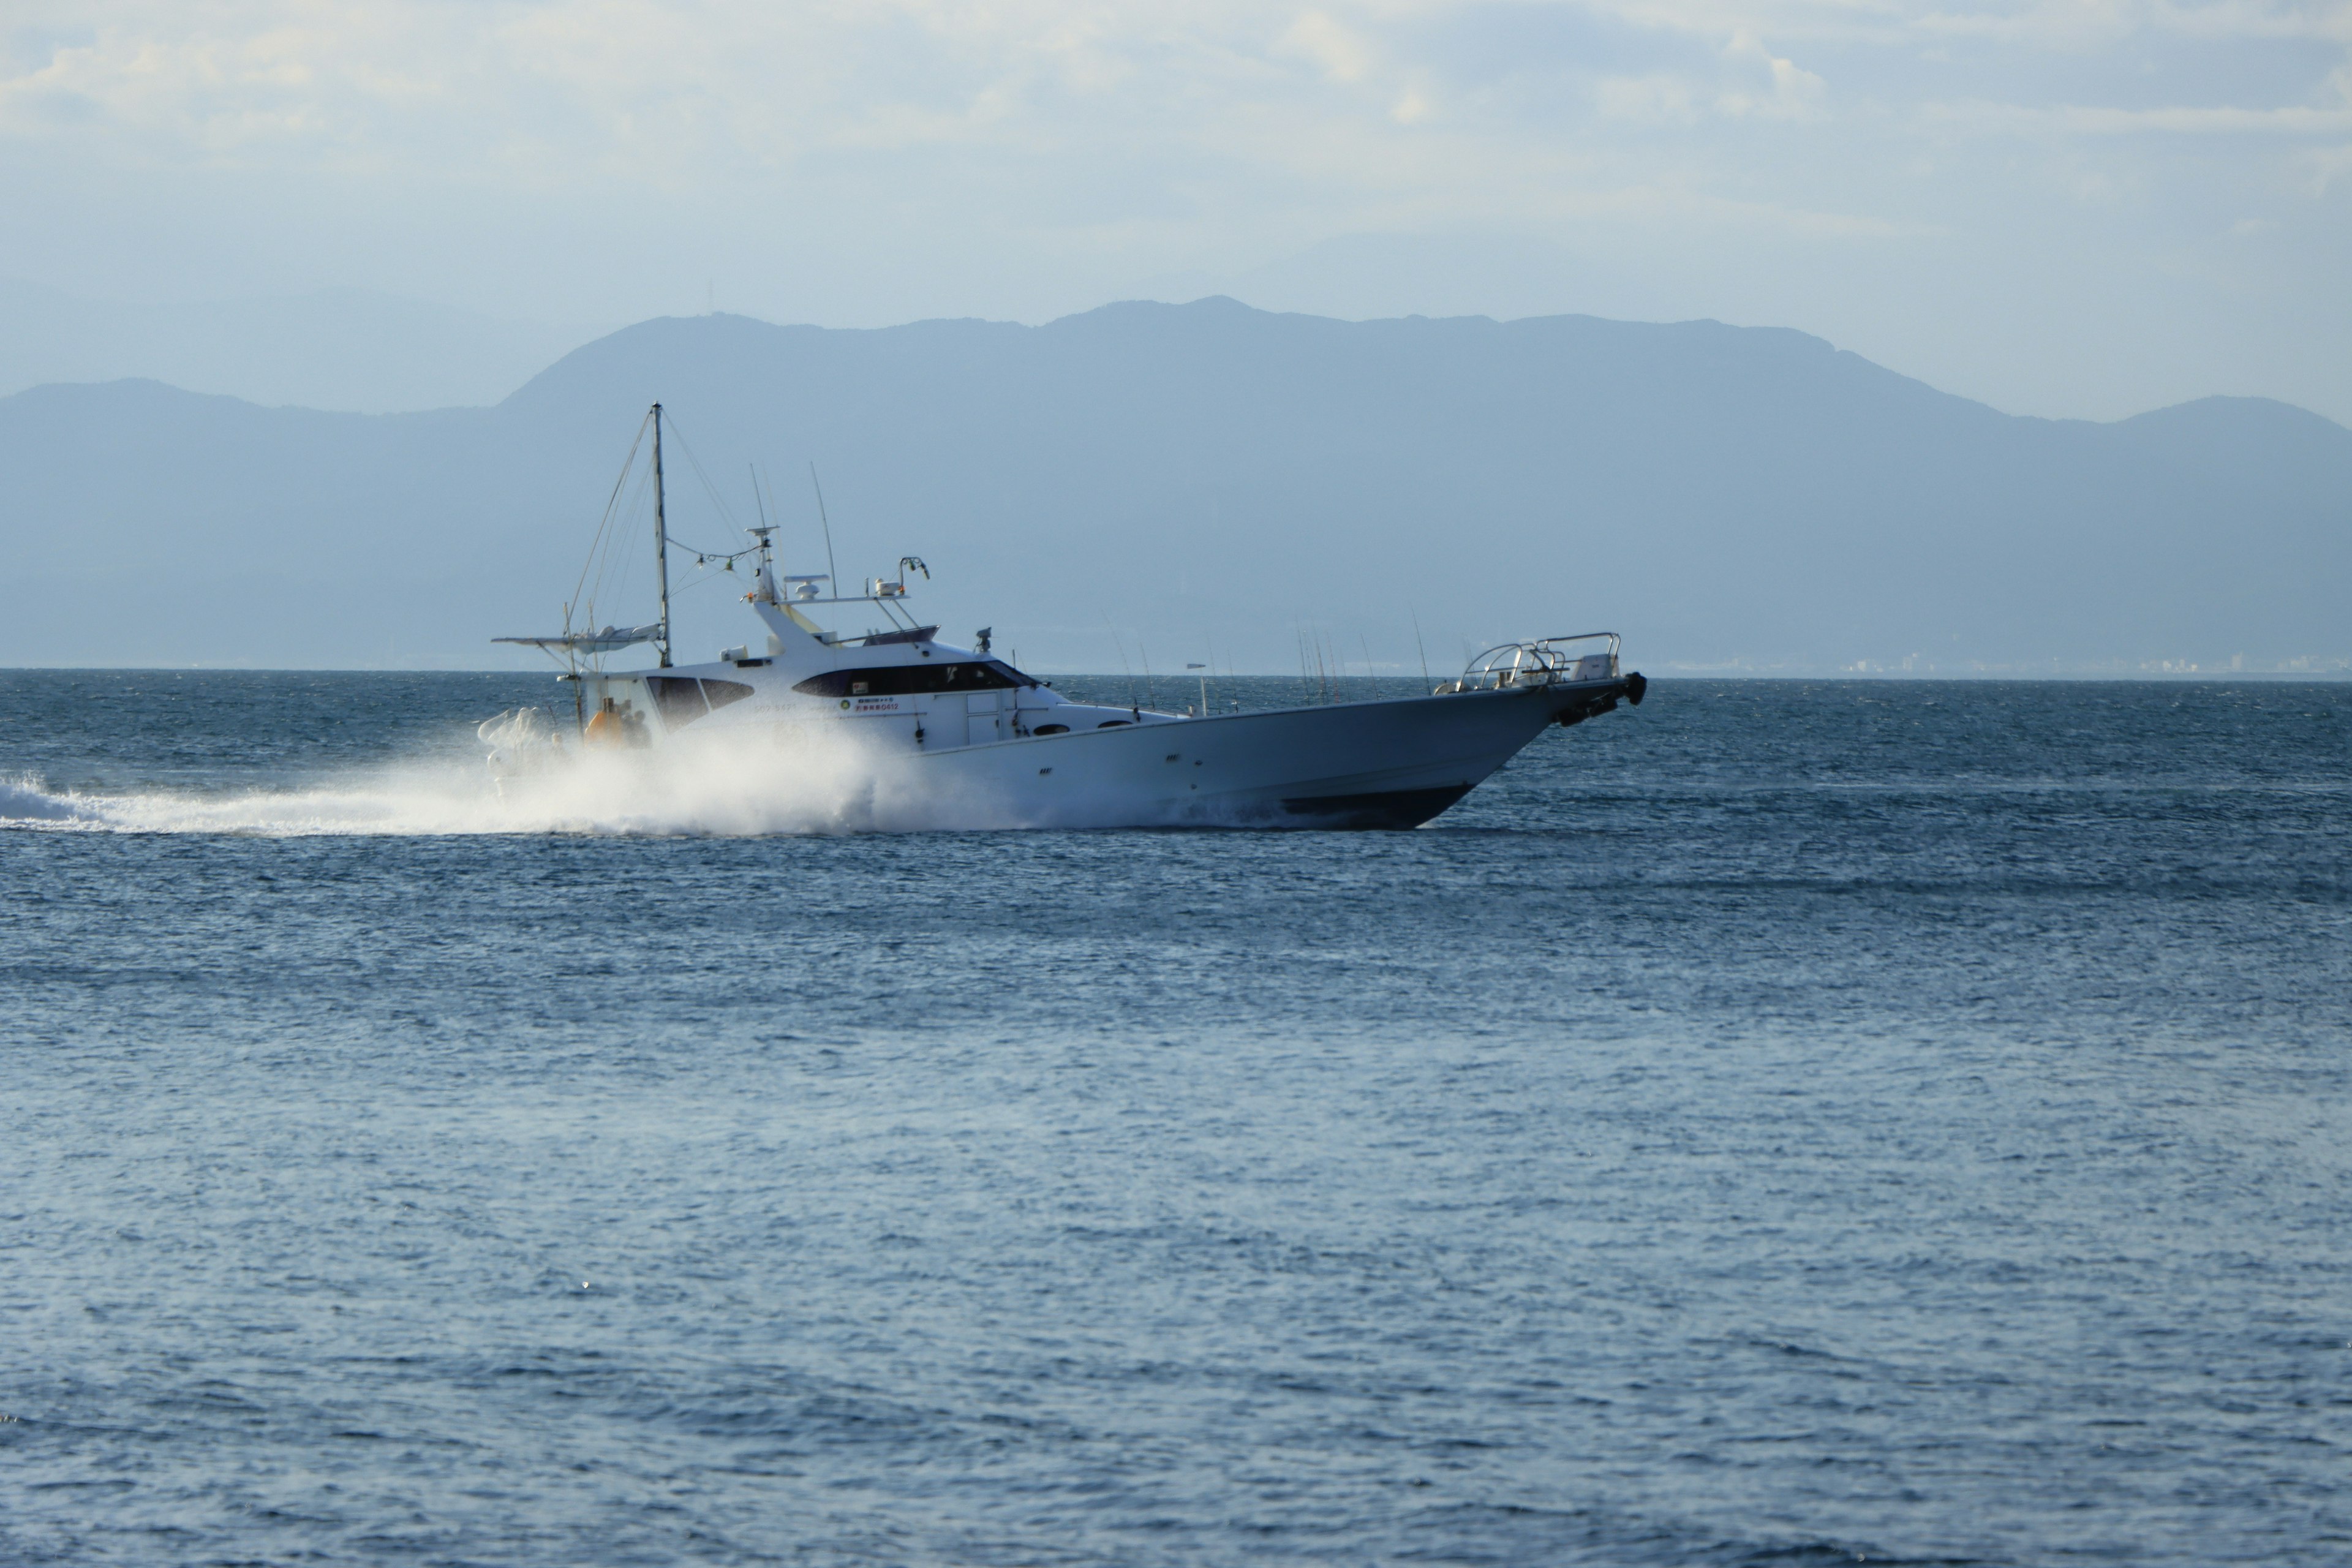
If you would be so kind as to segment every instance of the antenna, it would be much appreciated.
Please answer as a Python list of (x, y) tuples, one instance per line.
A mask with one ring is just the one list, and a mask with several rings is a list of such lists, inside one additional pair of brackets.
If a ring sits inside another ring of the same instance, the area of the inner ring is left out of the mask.
[(815, 492), (827, 553), (828, 572), (827, 581), (833, 593), (837, 595), (841, 593), (827, 517), (821, 488), (813, 461), (810, 466), (813, 488)]
[(1426, 662), (1425, 647), (1423, 643), (1421, 630), (1418, 625), (1417, 609), (1411, 612), (1416, 637), (1416, 644), (1420, 656), (1425, 685), (1430, 683), (1429, 670)]
[[(1133, 669), (1126, 656), (1123, 640), (1105, 613), (1106, 627), (1110, 630), (1118, 651), (1129, 688), (1131, 700), (1135, 696)], [(1139, 707), (1139, 702), (1132, 705)]]
[(667, 567), (667, 543), (661, 434), (662, 405), (657, 401), (651, 407), (654, 438), (652, 458), (655, 491), (655, 527), (657, 549), (657, 572), (660, 610), (659, 668), (667, 668), (672, 667), (669, 600)]

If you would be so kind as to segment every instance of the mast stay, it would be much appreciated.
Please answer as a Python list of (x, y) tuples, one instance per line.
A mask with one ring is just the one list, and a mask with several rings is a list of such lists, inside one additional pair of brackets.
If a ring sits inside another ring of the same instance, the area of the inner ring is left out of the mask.
[(659, 635), (657, 640), (660, 668), (672, 668), (670, 605), (668, 588), (662, 441), (662, 405), (656, 401), (649, 410), (653, 427), (652, 466), (654, 485), (654, 508), (659, 607)]

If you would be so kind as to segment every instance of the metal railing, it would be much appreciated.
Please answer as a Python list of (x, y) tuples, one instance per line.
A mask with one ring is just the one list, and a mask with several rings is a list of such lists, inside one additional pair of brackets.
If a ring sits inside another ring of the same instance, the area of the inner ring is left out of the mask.
[[(1436, 685), (1433, 695), (1507, 689), (1615, 679), (1619, 673), (1620, 635), (1612, 631), (1551, 637), (1499, 646), (1473, 658), (1461, 677)], [(1572, 653), (1570, 645), (1605, 641), (1605, 652)]]

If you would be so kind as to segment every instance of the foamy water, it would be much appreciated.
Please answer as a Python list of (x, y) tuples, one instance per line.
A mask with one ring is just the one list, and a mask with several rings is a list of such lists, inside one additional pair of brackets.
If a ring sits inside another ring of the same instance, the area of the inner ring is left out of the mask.
[(300, 786), (234, 790), (140, 789), (114, 791), (56, 787), (36, 773), (0, 783), (0, 828), (163, 834), (295, 836), (452, 836), (493, 834), (755, 835), (986, 828), (1018, 825), (1004, 804), (923, 780), (847, 738), (800, 737), (787, 744), (761, 735), (698, 737), (688, 734), (656, 752), (561, 750), (542, 753), (529, 770), (497, 780), (485, 763), (441, 760), (383, 763)]

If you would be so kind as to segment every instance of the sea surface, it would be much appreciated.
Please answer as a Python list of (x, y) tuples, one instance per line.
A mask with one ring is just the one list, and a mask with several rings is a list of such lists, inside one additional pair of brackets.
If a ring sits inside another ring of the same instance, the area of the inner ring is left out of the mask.
[(0, 691), (0, 1563), (91, 1564), (2079, 1564), (2352, 1563), (2352, 685), (1656, 681), (1647, 704), (1545, 736), (1463, 805), (1414, 833), (736, 833), (737, 818), (574, 802), (561, 823), (520, 826), (487, 795), (471, 723), (551, 689), (534, 677), (8, 672)]

